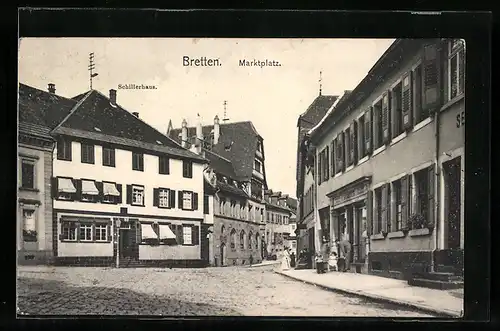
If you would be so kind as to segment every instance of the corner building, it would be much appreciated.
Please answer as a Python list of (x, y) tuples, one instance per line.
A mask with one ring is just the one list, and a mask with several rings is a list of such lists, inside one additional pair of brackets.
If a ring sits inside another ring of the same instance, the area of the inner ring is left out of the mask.
[(412, 275), (440, 271), (454, 272), (457, 276), (463, 274), (464, 224), (464, 147), (465, 101), (464, 82), (465, 46), (461, 40), (440, 39), (424, 40), (398, 39), (388, 49), (356, 88), (328, 111), (320, 123), (308, 132), (310, 148), (314, 154), (317, 198), (315, 211), (321, 225), (322, 235), (333, 243), (336, 238), (347, 239), (352, 243), (351, 271), (411, 280)]

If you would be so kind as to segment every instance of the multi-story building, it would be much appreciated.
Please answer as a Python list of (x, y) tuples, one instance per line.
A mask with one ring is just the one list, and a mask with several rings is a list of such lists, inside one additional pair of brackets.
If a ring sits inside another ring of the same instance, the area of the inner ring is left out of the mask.
[[(53, 251), (56, 264), (85, 265), (128, 265), (181, 266), (201, 264), (200, 238), (200, 226), (203, 220), (202, 200), (197, 198), (203, 195), (203, 167), (207, 161), (198, 155), (185, 149), (141, 120), (138, 113), (130, 113), (116, 102), (116, 90), (110, 90), (109, 98), (97, 91), (92, 90), (70, 99), (49, 95), (45, 98), (59, 99), (72, 106), (60, 109), (53, 107), (48, 117), (57, 117), (61, 119), (49, 133), (57, 142), (53, 155), (53, 175), (50, 190), (53, 200)], [(46, 95), (44, 91), (36, 91), (41, 95)]]
[(265, 241), (267, 250), (266, 253), (266, 257), (280, 256), (285, 248), (291, 248), (290, 245), (289, 237), (291, 233), (290, 218), (292, 214), (292, 211), (288, 204), (289, 196), (280, 192), (274, 192), (271, 190), (267, 190), (264, 192), (264, 196), (266, 203), (266, 224)]
[(397, 39), (387, 50), (357, 87), (330, 110), (316, 126), (308, 132), (310, 151), (314, 154), (317, 197), (314, 203), (322, 229), (322, 235), (332, 241), (336, 238), (347, 238), (353, 246), (352, 271), (370, 273), (385, 276), (412, 279), (412, 274), (451, 270), (458, 274), (463, 272), (464, 225), (463, 192), (465, 155), (464, 150), (464, 78), (465, 48), (461, 40), (438, 39), (426, 40)]
[(286, 245), (294, 252), (296, 256), (298, 255), (297, 246), (297, 237), (296, 233), (297, 227), (297, 219), (296, 215), (297, 211), (297, 200), (293, 198), (289, 197), (286, 200), (286, 205), (290, 210), (290, 216), (288, 222), (288, 227), (289, 227), (288, 231), (289, 235), (286, 239)]
[(320, 90), (320, 93), (311, 104), (304, 113), (300, 115), (297, 123), (298, 135), (296, 179), (297, 185), (296, 189), (297, 203), (297, 227), (296, 231), (297, 241), (297, 251), (307, 248), (311, 252), (315, 252), (315, 241), (319, 238), (316, 234), (316, 227), (314, 213), (315, 180), (314, 173), (314, 154), (307, 155), (311, 152), (308, 147), (307, 132), (315, 126), (319, 122), (338, 99), (338, 96), (322, 95)]
[(210, 220), (202, 236), (202, 245), (207, 247), (206, 259), (209, 264), (217, 266), (238, 265), (257, 263), (262, 260), (263, 249), (262, 240), (264, 233), (265, 202), (263, 200), (263, 192), (267, 186), (265, 173), (263, 141), (251, 122), (220, 123), (218, 116), (215, 116), (213, 125), (202, 125), (200, 120), (196, 127), (187, 127), (187, 121), (183, 121), (181, 129), (168, 129), (169, 135), (185, 147), (204, 156), (210, 162), (205, 171), (205, 198), (207, 205), (205, 218)]
[(54, 84), (49, 84), (49, 93), (25, 85), (20, 83), (19, 88), (18, 176), (18, 209), (17, 213), (18, 223), (17, 243), (18, 247), (18, 260), (20, 264), (37, 263), (52, 263), (53, 253), (52, 201), (50, 191), (53, 160), (52, 156), (55, 142), (49, 132), (69, 113), (75, 102), (56, 96)]

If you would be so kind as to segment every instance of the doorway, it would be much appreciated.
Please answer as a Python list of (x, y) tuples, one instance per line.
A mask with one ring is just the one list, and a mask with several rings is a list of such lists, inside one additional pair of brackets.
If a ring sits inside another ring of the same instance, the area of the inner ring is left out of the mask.
[(447, 239), (447, 248), (455, 249), (460, 247), (461, 219), (461, 157), (458, 157), (448, 162), (444, 163), (445, 181), (445, 191), (446, 197), (445, 204), (446, 212), (447, 230), (448, 234)]
[(136, 254), (135, 245), (136, 247), (136, 238), (135, 229), (130, 229), (127, 228), (123, 229), (119, 229), (120, 233), (120, 257), (123, 258), (134, 258)]
[(356, 235), (357, 237), (355, 241), (357, 244), (357, 253), (358, 261), (363, 262), (365, 261), (366, 253), (366, 242), (365, 238), (366, 234), (366, 206), (357, 206), (355, 216), (356, 214), (356, 221), (355, 219), (357, 231)]
[(220, 246), (220, 260), (221, 266), (225, 266), (227, 265), (226, 260), (226, 244), (224, 243), (223, 242)]

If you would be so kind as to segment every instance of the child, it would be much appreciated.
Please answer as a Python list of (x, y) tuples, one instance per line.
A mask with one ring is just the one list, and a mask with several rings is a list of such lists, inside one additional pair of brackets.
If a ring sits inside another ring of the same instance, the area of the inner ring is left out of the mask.
[(335, 252), (331, 252), (328, 263), (331, 271), (336, 271), (338, 270), (337, 265), (338, 261), (337, 257), (337, 253)]

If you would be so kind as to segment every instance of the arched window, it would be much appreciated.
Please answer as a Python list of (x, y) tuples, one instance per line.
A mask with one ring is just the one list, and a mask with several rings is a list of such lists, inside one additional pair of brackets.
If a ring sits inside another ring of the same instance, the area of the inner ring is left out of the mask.
[(224, 235), (225, 233), (225, 229), (224, 225), (222, 225), (221, 230), (221, 235)]
[(251, 230), (248, 236), (248, 248), (251, 249), (252, 249), (252, 233)]
[(243, 249), (245, 248), (245, 233), (243, 229), (240, 233), (240, 248)]
[(232, 229), (230, 235), (230, 246), (233, 250), (234, 249), (236, 248), (236, 244), (237, 234), (235, 229)]

